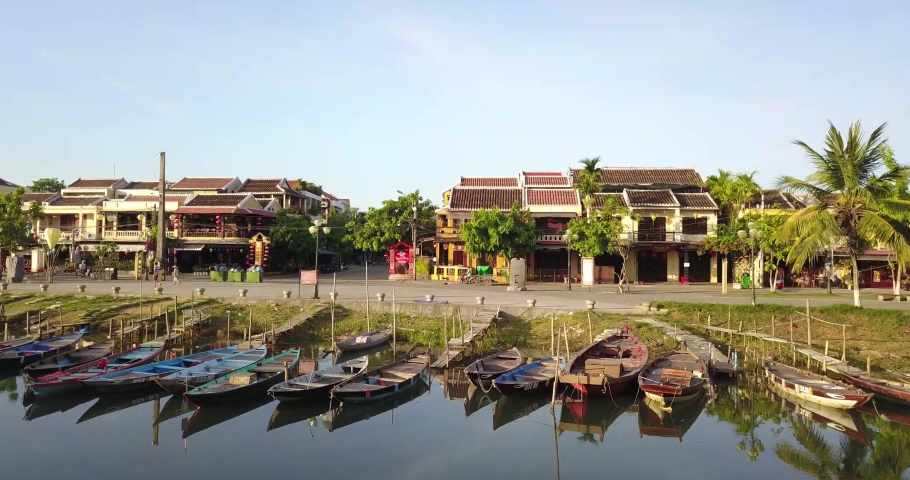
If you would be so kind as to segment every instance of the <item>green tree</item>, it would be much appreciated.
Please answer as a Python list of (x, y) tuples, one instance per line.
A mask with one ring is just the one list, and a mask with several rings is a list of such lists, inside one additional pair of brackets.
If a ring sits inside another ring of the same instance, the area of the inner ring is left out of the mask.
[(119, 255), (119, 247), (116, 242), (102, 241), (98, 246), (94, 253), (94, 255), (99, 268), (103, 268), (115, 265)]
[(18, 246), (27, 245), (34, 243), (29, 235), (30, 231), (28, 227), (29, 222), (33, 223), (44, 218), (43, 207), (36, 202), (32, 202), (26, 212), (22, 208), (22, 197), (25, 191), (21, 188), (17, 188), (14, 192), (8, 194), (0, 195), (0, 265), (4, 264), (3, 250), (14, 252)]
[(584, 166), (582, 170), (578, 172), (575, 182), (574, 187), (579, 194), (586, 209), (587, 216), (590, 216), (594, 202), (593, 194), (601, 191), (600, 174), (598, 167), (601, 157), (580, 159), (580, 163)]
[(287, 270), (292, 263), (298, 269), (301, 265), (309, 265), (314, 261), (315, 247), (315, 240), (309, 229), (313, 224), (309, 217), (302, 215), (290, 215), (285, 211), (280, 211), (276, 217), (276, 225), (271, 228), (268, 235), (271, 243), (270, 253), (283, 270)]
[(502, 256), (508, 260), (516, 256), (532, 251), (536, 245), (537, 238), (534, 220), (531, 216), (529, 211), (521, 210), (519, 203), (515, 202), (507, 216), (499, 207), (478, 210), (472, 213), (471, 221), (463, 224), (460, 235), (465, 244), (465, 252), (486, 263), (488, 255)]
[[(718, 204), (721, 212), (717, 230), (718, 236), (722, 233), (720, 227), (720, 220), (724, 220), (731, 229), (743, 206), (749, 199), (761, 194), (761, 189), (754, 180), (755, 172), (735, 174), (729, 171), (719, 170), (717, 175), (711, 175), (707, 177), (705, 184), (711, 195)], [(723, 255), (722, 268), (722, 292), (727, 293), (727, 277), (729, 257), (729, 248)], [(718, 244), (719, 247), (730, 247), (734, 243), (725, 241), (724, 244)], [(732, 230), (733, 236), (736, 230)]]
[(780, 262), (786, 262), (791, 246), (790, 242), (783, 241), (775, 234), (788, 220), (789, 215), (765, 215), (763, 216), (756, 216), (754, 220), (759, 230), (763, 231), (764, 235), (759, 245), (762, 253), (766, 256), (764, 264), (764, 270), (770, 272), (772, 278), (770, 287), (771, 291), (776, 291), (776, 284), (777, 272)]
[[(357, 249), (367, 252), (379, 252), (384, 251), (390, 246), (398, 242), (403, 241), (410, 243), (412, 239), (412, 232), (416, 231), (418, 239), (424, 235), (431, 235), (435, 233), (435, 215), (436, 207), (431, 201), (422, 197), (418, 190), (413, 193), (402, 195), (395, 199), (385, 200), (380, 208), (370, 208), (362, 217), (358, 216), (348, 221), (344, 241), (349, 242)], [(417, 206), (417, 220), (414, 219), (413, 206)]]
[[(571, 246), (584, 257), (594, 257), (609, 253), (621, 255), (625, 266), (631, 249), (631, 242), (626, 238), (625, 231), (622, 221), (622, 217), (632, 215), (629, 209), (610, 198), (601, 209), (595, 211), (586, 218), (575, 218), (569, 221), (568, 228), (572, 234), (577, 234), (580, 238)], [(625, 283), (628, 292), (628, 285), (625, 279), (625, 267), (620, 274), (619, 289), (620, 293), (624, 293), (623, 286)]]
[(28, 188), (29, 192), (51, 193), (57, 192), (66, 187), (65, 183), (61, 180), (56, 178), (42, 178), (32, 182), (32, 183)]
[[(903, 236), (895, 237), (895, 242), (889, 246), (894, 256), (889, 255), (888, 260), (892, 271), (893, 285), (893, 291), (895, 295), (900, 295), (900, 281), (910, 261), (910, 246)], [(891, 199), (900, 201), (910, 201), (910, 182), (905, 178), (896, 178), (894, 184)], [(886, 169), (900, 169), (900, 164), (896, 161), (893, 150), (890, 146), (885, 145), (882, 160)], [(905, 225), (910, 224), (910, 213), (898, 210), (896, 211), (886, 206), (885, 213), (891, 218)]]
[[(857, 258), (865, 249), (879, 245), (895, 246), (910, 236), (910, 228), (888, 214), (910, 212), (910, 201), (893, 198), (897, 180), (909, 178), (910, 170), (907, 166), (895, 164), (889, 169), (884, 164), (887, 142), (883, 135), (886, 124), (879, 126), (865, 139), (858, 120), (849, 129), (845, 139), (830, 121), (824, 153), (819, 153), (799, 139), (792, 142), (803, 148), (816, 170), (804, 180), (785, 175), (779, 179), (780, 186), (784, 191), (810, 194), (819, 202), (794, 213), (778, 232), (782, 241), (793, 241), (787, 261), (799, 269), (827, 249), (841, 247), (846, 249), (854, 272), (859, 272)], [(858, 283), (854, 278), (854, 305), (861, 306)]]

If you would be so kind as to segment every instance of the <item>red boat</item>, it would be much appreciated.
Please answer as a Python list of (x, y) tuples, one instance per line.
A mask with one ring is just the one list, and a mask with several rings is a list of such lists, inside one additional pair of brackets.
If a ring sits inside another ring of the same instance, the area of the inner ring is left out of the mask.
[(568, 359), (564, 372), (559, 375), (559, 383), (568, 384), (584, 395), (591, 394), (613, 395), (634, 389), (637, 385), (638, 376), (648, 362), (648, 349), (629, 329), (627, 325), (620, 331), (595, 342)]
[(706, 382), (708, 378), (708, 368), (702, 359), (694, 353), (683, 343), (680, 350), (666, 355), (656, 360), (640, 373), (639, 380), (639, 388), (645, 393), (646, 397), (656, 402), (664, 409), (670, 409), (674, 403), (683, 402), (697, 398), (704, 393)]
[(864, 375), (860, 376), (855, 376), (844, 373), (841, 373), (841, 378), (845, 381), (859, 387), (872, 392), (882, 400), (905, 406), (910, 406), (910, 384), (896, 381), (886, 380)]

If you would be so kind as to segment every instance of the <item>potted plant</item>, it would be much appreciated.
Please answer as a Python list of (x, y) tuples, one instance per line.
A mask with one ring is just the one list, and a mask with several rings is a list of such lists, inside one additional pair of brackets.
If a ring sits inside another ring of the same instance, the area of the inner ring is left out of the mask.
[(255, 266), (249, 269), (246, 273), (246, 283), (262, 283), (262, 275), (263, 273), (261, 267)]

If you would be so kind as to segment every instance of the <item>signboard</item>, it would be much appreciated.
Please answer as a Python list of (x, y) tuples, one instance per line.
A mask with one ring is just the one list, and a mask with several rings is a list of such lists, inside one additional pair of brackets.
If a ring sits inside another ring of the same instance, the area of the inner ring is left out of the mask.
[(313, 285), (317, 284), (317, 280), (318, 278), (316, 270), (302, 270), (298, 273), (300, 274), (299, 283), (301, 285)]

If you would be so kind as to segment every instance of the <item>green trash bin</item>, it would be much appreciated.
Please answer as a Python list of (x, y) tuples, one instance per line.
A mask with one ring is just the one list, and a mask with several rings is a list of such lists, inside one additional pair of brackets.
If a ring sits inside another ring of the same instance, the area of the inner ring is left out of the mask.
[(246, 282), (249, 283), (261, 283), (262, 281), (262, 273), (260, 272), (247, 272), (246, 275)]
[(477, 275), (492, 275), (492, 267), (490, 266), (478, 266), (477, 268), (476, 266)]
[(741, 278), (741, 284), (743, 289), (749, 289), (751, 286), (751, 279), (749, 275), (748, 274), (744, 274)]

